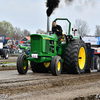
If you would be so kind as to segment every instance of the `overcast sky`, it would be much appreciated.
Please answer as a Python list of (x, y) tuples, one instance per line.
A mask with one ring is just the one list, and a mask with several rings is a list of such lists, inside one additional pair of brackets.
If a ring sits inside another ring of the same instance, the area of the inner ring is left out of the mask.
[[(22, 30), (26, 29), (32, 33), (37, 33), (35, 32), (39, 29), (43, 29), (42, 30), (46, 31), (47, 25), (46, 6), (46, 0), (0, 0), (0, 21), (4, 20), (10, 22), (14, 27), (18, 27)], [(100, 25), (100, 0), (73, 0), (74, 2), (70, 4), (66, 4), (64, 1), (66, 0), (61, 0), (60, 5), (59, 3), (59, 8), (55, 9), (55, 10), (51, 16), (50, 17), (50, 27), (52, 22), (55, 18), (68, 18), (71, 22), (73, 28), (73, 23), (74, 25), (76, 19), (80, 19), (86, 21), (88, 24), (91, 31), (90, 30), (90, 34), (93, 35), (95, 32), (95, 27), (96, 25)], [(66, 26), (66, 22), (59, 22), (59, 24), (61, 24), (63, 28)]]

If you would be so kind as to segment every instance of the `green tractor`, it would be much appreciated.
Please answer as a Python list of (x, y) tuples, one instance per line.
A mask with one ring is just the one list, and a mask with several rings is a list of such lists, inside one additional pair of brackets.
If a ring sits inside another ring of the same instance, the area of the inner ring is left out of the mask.
[(57, 76), (60, 75), (62, 71), (64, 71), (70, 74), (80, 74), (85, 72), (86, 66), (86, 45), (83, 40), (79, 37), (74, 37), (71, 35), (70, 34), (71, 26), (71, 22), (66, 18), (58, 18), (53, 21), (61, 20), (65, 20), (69, 22), (69, 30), (68, 35), (64, 35), (66, 41), (62, 43), (63, 37), (58, 45), (58, 42), (57, 44), (58, 38), (55, 32), (53, 35), (52, 32), (48, 32), (50, 33), (49, 35), (45, 34), (32, 34), (31, 37), (31, 50), (28, 56), (23, 54), (18, 57), (17, 62), (17, 69), (19, 74), (26, 74), (28, 69), (28, 61), (30, 61), (31, 68), (33, 72), (42, 73), (47, 73), (49, 70), (53, 75)]
[(22, 54), (24, 51), (27, 55), (27, 53), (30, 49), (30, 47), (25, 45), (26, 46), (19, 45), (19, 47), (22, 51)]

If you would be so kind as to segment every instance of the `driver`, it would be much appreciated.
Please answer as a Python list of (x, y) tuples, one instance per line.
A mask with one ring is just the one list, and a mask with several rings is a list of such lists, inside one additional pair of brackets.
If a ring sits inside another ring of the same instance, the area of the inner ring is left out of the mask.
[(62, 29), (60, 25), (57, 25), (55, 21), (53, 21), (52, 26), (53, 24), (52, 30), (54, 34), (55, 32), (58, 38), (58, 42), (57, 43), (59, 44), (62, 37)]

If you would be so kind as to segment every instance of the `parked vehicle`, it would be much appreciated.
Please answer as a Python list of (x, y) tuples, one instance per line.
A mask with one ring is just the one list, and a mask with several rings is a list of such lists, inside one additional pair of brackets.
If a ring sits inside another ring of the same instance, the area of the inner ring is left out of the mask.
[(94, 69), (97, 69), (98, 73), (100, 70), (100, 37), (98, 36), (85, 36), (81, 38), (83, 39), (85, 43), (90, 43), (91, 44), (91, 48), (94, 49)]
[(0, 35), (0, 54), (2, 58), (8, 59), (9, 57), (9, 51), (7, 43), (7, 40), (5, 35)]

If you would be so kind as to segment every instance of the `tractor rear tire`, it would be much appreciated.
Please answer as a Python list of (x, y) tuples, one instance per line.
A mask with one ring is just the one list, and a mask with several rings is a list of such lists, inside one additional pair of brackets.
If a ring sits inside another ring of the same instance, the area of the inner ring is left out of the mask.
[(51, 70), (52, 75), (57, 76), (61, 74), (62, 70), (62, 60), (60, 56), (54, 56), (51, 62), (50, 68)]
[(19, 56), (17, 60), (17, 70), (19, 74), (26, 74), (28, 69), (28, 60), (26, 63), (26, 55), (23, 55), (23, 54)]
[(47, 73), (48, 72), (48, 68), (45, 67), (43, 63), (36, 63), (32, 61), (30, 63), (32, 71), (34, 72), (41, 73)]
[(94, 58), (94, 68), (97, 69), (98, 72), (100, 72), (100, 57), (96, 55)]
[(4, 58), (7, 59), (9, 58), (9, 51), (7, 50), (6, 49), (5, 56)]
[(3, 49), (2, 52), (2, 53), (1, 57), (7, 59), (9, 58), (9, 51), (7, 49)]
[(68, 43), (65, 53), (65, 69), (68, 74), (80, 74), (85, 72), (86, 62), (86, 46), (83, 40), (75, 39), (73, 40), (72, 41)]

